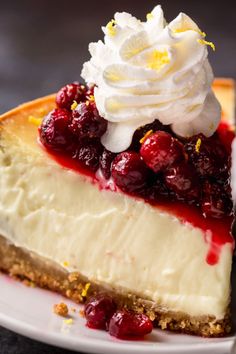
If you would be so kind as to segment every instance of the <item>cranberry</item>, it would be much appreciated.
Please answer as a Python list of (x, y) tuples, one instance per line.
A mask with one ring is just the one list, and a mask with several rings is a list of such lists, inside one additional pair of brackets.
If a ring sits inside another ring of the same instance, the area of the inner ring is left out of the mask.
[(221, 121), (217, 130), (217, 134), (219, 138), (219, 139), (225, 148), (227, 152), (230, 156), (231, 153), (231, 150), (232, 142), (235, 136), (235, 134), (234, 130), (232, 130), (230, 125), (227, 122)]
[(96, 142), (91, 142), (85, 141), (84, 145), (80, 146), (75, 153), (73, 157), (78, 162), (87, 169), (94, 172), (98, 169), (99, 165), (99, 161), (101, 150), (101, 146), (99, 142), (95, 143)]
[(71, 143), (71, 135), (68, 129), (69, 124), (71, 119), (71, 113), (65, 109), (55, 109), (47, 115), (43, 120), (41, 125), (39, 128), (40, 139), (43, 145), (49, 148), (56, 150), (64, 149), (66, 147)]
[(104, 177), (107, 179), (109, 179), (111, 175), (111, 168), (112, 162), (116, 156), (117, 154), (111, 152), (105, 149), (104, 150), (100, 158), (100, 167)]
[(77, 107), (72, 113), (72, 121), (70, 125), (70, 129), (77, 137), (82, 138), (98, 138), (102, 136), (105, 132), (107, 128), (107, 121), (99, 115), (94, 101), (88, 101), (85, 103), (80, 103)]
[(130, 312), (126, 310), (122, 310), (114, 313), (110, 321), (109, 326), (109, 334), (115, 337), (122, 339), (133, 337), (142, 337), (147, 334), (151, 333), (152, 329), (153, 329), (153, 325), (150, 319), (146, 315), (142, 314), (137, 314)]
[(167, 187), (174, 191), (179, 197), (189, 200), (193, 200), (198, 199), (199, 195), (199, 182), (194, 169), (192, 166), (184, 162), (176, 164), (171, 167), (166, 171), (164, 176)]
[(138, 153), (134, 152), (123, 152), (118, 155), (113, 162), (112, 167), (112, 176), (117, 186), (122, 190), (129, 193), (142, 189), (145, 185), (148, 175), (148, 169)]
[(203, 195), (201, 204), (201, 208), (203, 213), (206, 217), (221, 218), (225, 216), (226, 215), (230, 215), (232, 211), (233, 205), (232, 206), (232, 201), (229, 194), (227, 194), (227, 193), (223, 187), (216, 183), (210, 182), (211, 181), (206, 181), (204, 182), (203, 191)]
[(155, 120), (155, 121), (151, 123), (141, 127), (137, 129), (134, 133), (131, 145), (129, 149), (132, 150), (139, 152), (141, 145), (140, 140), (144, 137), (146, 133), (150, 131), (155, 132), (161, 130), (166, 131), (170, 131), (170, 130), (169, 126), (164, 126), (159, 120)]
[(145, 190), (146, 196), (145, 194), (145, 199), (147, 199), (152, 202), (153, 201), (157, 201), (164, 197), (166, 197), (170, 200), (171, 199), (173, 199), (173, 197), (171, 194), (171, 192), (167, 187), (162, 179), (163, 178), (158, 178), (154, 183)]
[(94, 90), (95, 86), (92, 86), (88, 88), (86, 94), (86, 98), (89, 100), (94, 97)]
[(85, 306), (85, 310), (84, 311), (87, 322), (88, 327), (98, 329), (107, 329), (108, 323), (116, 310), (116, 305), (112, 299), (111, 297), (107, 296), (101, 294), (100, 296), (94, 297), (90, 299), (89, 300)]
[(146, 138), (141, 147), (140, 153), (144, 160), (147, 165), (155, 172), (159, 172), (164, 170), (175, 162), (179, 161), (184, 160), (185, 157), (183, 148), (183, 144), (176, 139), (172, 137), (169, 133), (163, 131), (159, 131)]
[(65, 108), (69, 110), (71, 109), (71, 106), (74, 100), (78, 103), (85, 100), (86, 98), (86, 87), (83, 85), (79, 83), (70, 83), (72, 84), (68, 84), (60, 89), (57, 94), (56, 97), (56, 103), (59, 109), (60, 108)]
[(216, 136), (211, 137), (207, 139), (203, 134), (199, 134), (189, 139), (189, 142), (185, 146), (185, 150), (189, 156), (190, 160), (196, 169), (199, 175), (204, 177), (211, 176), (217, 176), (225, 172), (228, 168), (227, 159), (227, 155), (224, 147)]

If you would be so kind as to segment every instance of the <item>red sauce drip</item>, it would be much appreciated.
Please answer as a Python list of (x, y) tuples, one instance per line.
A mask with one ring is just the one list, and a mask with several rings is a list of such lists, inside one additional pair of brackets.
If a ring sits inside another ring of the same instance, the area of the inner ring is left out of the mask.
[[(233, 253), (234, 245), (234, 239), (231, 233), (231, 225), (233, 220), (233, 216), (227, 216), (222, 219), (210, 218), (205, 218), (202, 214), (199, 208), (181, 202), (164, 200), (163, 199), (159, 202), (154, 204), (150, 203), (154, 206), (175, 216), (184, 223), (188, 223), (197, 228), (203, 230), (205, 242), (209, 244), (209, 248), (206, 260), (209, 265), (214, 265), (218, 263), (222, 247), (227, 243), (231, 245)], [(100, 189), (108, 189), (108, 187), (98, 179), (94, 173), (85, 169), (77, 162), (73, 159), (60, 153), (46, 150), (52, 156), (57, 163), (66, 168), (74, 171), (90, 178), (91, 182), (97, 184)]]
[(163, 201), (160, 203), (156, 204), (157, 207), (177, 217), (184, 223), (189, 223), (193, 226), (200, 229), (204, 232), (204, 238), (206, 243), (207, 241), (209, 248), (206, 260), (209, 265), (214, 265), (218, 263), (222, 247), (227, 243), (231, 244), (232, 252), (234, 248), (234, 240), (231, 233), (231, 225), (233, 220), (233, 216), (226, 216), (222, 219), (209, 218), (205, 218), (197, 207), (179, 202), (173, 202)]

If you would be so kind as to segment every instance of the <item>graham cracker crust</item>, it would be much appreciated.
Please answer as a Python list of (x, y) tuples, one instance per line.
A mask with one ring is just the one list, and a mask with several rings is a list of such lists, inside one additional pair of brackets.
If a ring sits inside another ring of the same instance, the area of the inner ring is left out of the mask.
[(90, 282), (78, 272), (74, 273), (69, 273), (62, 267), (52, 262), (33, 253), (10, 244), (4, 237), (0, 236), (0, 269), (8, 274), (25, 282), (29, 285), (34, 285), (57, 292), (78, 303), (84, 303), (88, 297), (102, 292), (111, 295), (117, 303), (119, 307), (125, 307), (139, 313), (146, 313), (154, 322), (156, 326), (164, 330), (178, 331), (179, 332), (198, 335), (206, 337), (214, 337), (225, 336), (231, 332), (231, 321), (229, 311), (223, 320), (218, 320), (214, 317), (210, 316), (193, 317), (183, 313), (170, 311), (166, 308), (161, 307), (151, 301), (132, 294), (103, 285)]

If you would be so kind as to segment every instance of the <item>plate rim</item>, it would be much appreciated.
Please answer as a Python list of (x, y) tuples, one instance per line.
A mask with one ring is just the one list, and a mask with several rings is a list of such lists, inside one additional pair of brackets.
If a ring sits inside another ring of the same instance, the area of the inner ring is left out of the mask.
[[(144, 345), (140, 345), (140, 341), (131, 341), (119, 340), (112, 337), (113, 340), (108, 340), (102, 335), (101, 337), (94, 335), (88, 336), (73, 333), (68, 337), (64, 336), (58, 328), (54, 326), (47, 331), (41, 331), (39, 323), (37, 321), (37, 316), (35, 317), (32, 308), (21, 317), (22, 309), (19, 302), (15, 309), (13, 306), (13, 311), (8, 311), (11, 301), (19, 296), (24, 299), (32, 296), (33, 301), (40, 301), (51, 304), (52, 299), (58, 302), (57, 295), (61, 300), (69, 300), (69, 303), (74, 304), (68, 299), (66, 299), (54, 292), (49, 290), (38, 288), (28, 288), (21, 282), (17, 281), (8, 275), (0, 272), (0, 284), (4, 286), (3, 296), (0, 292), (0, 325), (19, 334), (37, 341), (51, 345), (71, 350), (76, 351), (98, 354), (122, 354), (125, 352), (128, 354), (182, 354), (200, 354), (201, 351), (205, 354), (228, 354), (233, 344), (235, 334), (222, 338), (206, 338), (206, 341), (185, 341), (179, 340), (164, 341), (161, 337), (161, 333), (168, 335), (169, 332), (159, 330), (160, 342), (158, 339), (158, 333), (155, 333), (156, 338), (153, 342), (143, 341)], [(28, 317), (33, 315), (36, 319), (36, 321), (27, 321)], [(8, 299), (9, 294), (13, 295)]]
[[(94, 338), (92, 342), (82, 337), (71, 338), (67, 341), (65, 341), (65, 337), (60, 337), (59, 333), (53, 331), (49, 332), (41, 333), (39, 338), (36, 326), (30, 324), (2, 313), (0, 311), (0, 325), (12, 331), (29, 338), (43, 343), (75, 351), (79, 351), (99, 354), (104, 354), (104, 349), (111, 350), (112, 348), (112, 354), (120, 354), (121, 350), (125, 350), (127, 347), (126, 341), (106, 342), (102, 339)], [(226, 352), (229, 353), (232, 346), (235, 336), (230, 337), (223, 338), (219, 341), (215, 342), (187, 343), (188, 344), (177, 343), (157, 343), (157, 345), (151, 345), (146, 347), (137, 345), (138, 342), (132, 342), (132, 346), (129, 346), (128, 350), (130, 354), (136, 353), (140, 354), (149, 351), (152, 353), (164, 353), (168, 354), (180, 352), (183, 353), (197, 353), (204, 350), (204, 354), (210, 353), (214, 350), (214, 354)]]

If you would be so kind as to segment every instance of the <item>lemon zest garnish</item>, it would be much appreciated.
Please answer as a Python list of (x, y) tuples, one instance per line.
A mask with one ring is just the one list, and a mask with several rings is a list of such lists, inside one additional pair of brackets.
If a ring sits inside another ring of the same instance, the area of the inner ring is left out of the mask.
[(86, 284), (83, 290), (82, 291), (81, 295), (82, 297), (86, 297), (88, 290), (89, 289), (91, 284), (90, 283), (86, 283)]
[(89, 98), (90, 101), (94, 101), (95, 99), (94, 100), (94, 95), (90, 95)]
[(145, 135), (141, 138), (139, 142), (140, 142), (141, 145), (144, 141), (145, 141), (147, 137), (151, 135), (153, 132), (153, 130), (148, 130), (150, 131), (147, 131)]
[(185, 27), (181, 28), (178, 28), (173, 30), (172, 32), (175, 33), (180, 33), (188, 31), (192, 31), (191, 30), (196, 32), (198, 33), (204, 38), (206, 37), (206, 33), (200, 30), (196, 30), (191, 28)]
[(199, 44), (206, 45), (210, 46), (213, 50), (214, 52), (215, 50), (215, 46), (213, 42), (210, 42), (203, 39), (197, 39), (197, 41)]
[(72, 325), (73, 323), (73, 319), (71, 318), (69, 319), (67, 319), (63, 320), (64, 323), (68, 325)]
[(109, 36), (115, 36), (116, 34), (116, 30), (114, 26), (115, 26), (116, 22), (113, 18), (106, 26), (107, 32)]
[(148, 68), (156, 70), (160, 70), (163, 66), (169, 63), (170, 61), (169, 55), (167, 50), (161, 51), (155, 49), (152, 53), (150, 59), (149, 58)]
[(32, 115), (31, 114), (28, 118), (29, 123), (31, 123), (37, 126), (39, 126), (42, 122), (42, 118), (38, 118)]
[(66, 261), (64, 261), (63, 264), (64, 267), (68, 267), (69, 265), (70, 264)]
[(195, 150), (198, 154), (200, 150), (200, 148), (202, 141), (199, 137), (198, 139), (195, 146)]
[(46, 114), (46, 110), (43, 108), (41, 108), (37, 111), (43, 116)]
[(204, 38), (206, 37), (206, 33), (200, 30), (198, 31), (200, 35)]
[(71, 106), (71, 110), (75, 110), (78, 105), (78, 103), (74, 100)]
[(185, 32), (191, 30), (190, 28), (175, 28), (177, 29), (173, 29), (172, 32), (175, 33), (180, 33)]
[(151, 13), (148, 13), (146, 16), (147, 21), (149, 21), (153, 19), (154, 17), (155, 16)]
[(79, 313), (80, 317), (84, 318), (85, 316), (84, 310), (79, 310)]

